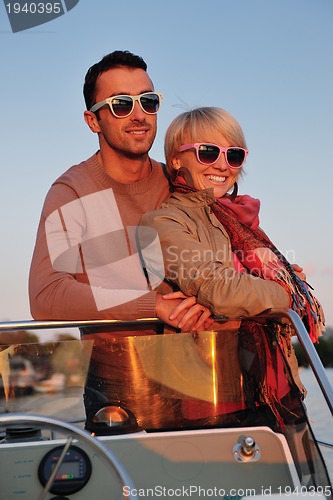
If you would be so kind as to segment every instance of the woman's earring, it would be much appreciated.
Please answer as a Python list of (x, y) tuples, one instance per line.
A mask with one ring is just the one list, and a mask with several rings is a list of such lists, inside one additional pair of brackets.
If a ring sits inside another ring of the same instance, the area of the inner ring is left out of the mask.
[(230, 200), (233, 201), (234, 201), (238, 193), (238, 185), (236, 181), (234, 184), (232, 193), (230, 195)]

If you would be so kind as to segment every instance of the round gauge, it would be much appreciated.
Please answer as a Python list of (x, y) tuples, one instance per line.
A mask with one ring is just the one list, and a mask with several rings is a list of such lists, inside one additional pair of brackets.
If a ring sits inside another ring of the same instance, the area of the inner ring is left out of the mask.
[[(82, 450), (75, 446), (71, 446), (67, 452), (58, 470), (52, 485), (49, 490), (53, 494), (61, 495), (72, 494), (79, 491), (85, 486), (89, 479), (91, 474), (91, 463), (87, 454)], [(42, 485), (45, 486), (55, 467), (63, 450), (63, 446), (58, 446), (49, 451), (42, 459), (38, 471), (39, 479)]]

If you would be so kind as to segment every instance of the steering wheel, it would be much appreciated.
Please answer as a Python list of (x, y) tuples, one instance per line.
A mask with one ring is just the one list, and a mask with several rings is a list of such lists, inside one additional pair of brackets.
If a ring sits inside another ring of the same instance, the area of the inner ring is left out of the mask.
[(51, 486), (64, 457), (72, 442), (73, 438), (80, 439), (93, 449), (99, 456), (103, 458), (106, 462), (115, 472), (122, 486), (126, 488), (129, 493), (127, 498), (131, 500), (138, 497), (130, 493), (136, 491), (133, 482), (125, 468), (114, 453), (105, 446), (102, 442), (97, 439), (92, 437), (88, 432), (70, 423), (66, 422), (47, 416), (19, 413), (7, 414), (0, 415), (0, 426), (9, 428), (18, 424), (23, 425), (29, 425), (64, 433), (68, 436), (66, 443), (59, 459), (38, 499), (43, 500), (48, 493)]

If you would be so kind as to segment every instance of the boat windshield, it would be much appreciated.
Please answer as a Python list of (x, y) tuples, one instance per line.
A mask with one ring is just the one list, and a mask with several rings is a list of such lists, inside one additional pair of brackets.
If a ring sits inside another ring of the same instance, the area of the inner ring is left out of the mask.
[(273, 330), (266, 330), (259, 343), (255, 332), (232, 328), (219, 331), (210, 331), (197, 334), (162, 334), (121, 336), (92, 329), (79, 340), (1, 346), (0, 361), (0, 411), (40, 414), (78, 423), (97, 435), (132, 433), (137, 432), (180, 431), (200, 429), (266, 426), (285, 435), (302, 480), (316, 484), (329, 484), (326, 470), (306, 416), (306, 411), (299, 395), (299, 390), (292, 379), (288, 363), (282, 353), (281, 340)]

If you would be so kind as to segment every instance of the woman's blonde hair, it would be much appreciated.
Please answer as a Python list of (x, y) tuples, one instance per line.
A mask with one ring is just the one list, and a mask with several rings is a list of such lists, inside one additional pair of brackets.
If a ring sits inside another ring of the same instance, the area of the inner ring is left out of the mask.
[(237, 146), (247, 149), (245, 138), (242, 129), (236, 119), (229, 113), (222, 108), (212, 107), (202, 107), (185, 112), (176, 117), (171, 123), (168, 128), (165, 137), (165, 143), (164, 147), (166, 163), (168, 172), (172, 179), (175, 179), (176, 171), (172, 161), (178, 156), (180, 146), (190, 143), (203, 142), (216, 142), (216, 136), (221, 135), (233, 146)]

